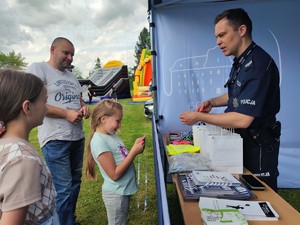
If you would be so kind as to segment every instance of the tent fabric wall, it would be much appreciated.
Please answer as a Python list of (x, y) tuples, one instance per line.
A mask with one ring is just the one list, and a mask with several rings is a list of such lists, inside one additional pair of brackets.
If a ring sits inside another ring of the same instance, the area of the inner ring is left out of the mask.
[[(216, 39), (214, 33), (214, 17), (225, 9), (242, 7), (247, 11), (253, 22), (253, 40), (262, 47), (273, 57), (277, 64), (281, 75), (281, 110), (277, 117), (282, 123), (282, 131), (279, 162), (279, 187), (300, 188), (300, 174), (295, 172), (300, 170), (300, 139), (298, 135), (300, 124), (299, 116), (300, 111), (298, 85), (300, 81), (298, 74), (298, 66), (300, 58), (300, 36), (299, 27), (300, 15), (298, 11), (300, 7), (300, 1), (294, 0), (251, 0), (223, 1), (197, 1), (193, 0), (181, 1), (149, 1), (151, 24), (155, 24), (151, 34), (152, 42), (152, 50), (156, 52), (153, 68), (154, 72), (154, 81), (157, 88), (156, 98), (155, 98), (157, 125), (160, 133), (165, 134), (171, 131), (186, 130), (191, 130), (191, 127), (182, 125), (179, 119), (180, 113), (189, 110), (193, 110), (203, 100), (223, 94), (226, 90), (223, 86), (228, 78), (232, 62), (232, 58), (224, 56), (216, 45)], [(213, 112), (223, 112), (225, 108), (219, 108)]]
[(154, 150), (154, 157), (155, 171), (155, 175), (156, 191), (157, 195), (158, 215), (158, 224), (163, 225), (169, 225), (170, 223), (169, 209), (168, 208), (166, 191), (164, 168), (163, 170), (164, 164), (161, 155), (165, 153), (163, 152), (162, 151), (161, 146), (159, 143), (159, 138), (154, 117), (152, 119), (153, 133), (152, 131), (153, 136)]

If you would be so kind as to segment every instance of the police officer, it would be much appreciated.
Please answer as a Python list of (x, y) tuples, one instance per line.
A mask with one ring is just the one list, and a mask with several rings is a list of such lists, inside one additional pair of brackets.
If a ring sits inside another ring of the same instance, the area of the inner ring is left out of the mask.
[[(276, 120), (276, 115), (280, 109), (280, 101), (279, 74), (277, 66), (271, 56), (267, 53), (252, 40), (252, 22), (248, 15), (243, 9), (238, 8), (225, 11), (216, 17), (215, 22), (215, 33), (217, 40), (217, 44), (225, 56), (235, 56), (234, 61), (229, 78), (225, 86), (229, 90), (224, 95), (204, 101), (197, 107), (197, 111), (190, 111), (182, 113), (180, 117), (182, 123), (188, 125), (192, 125), (199, 121), (227, 128), (236, 128), (236, 132), (243, 136), (244, 166), (266, 183), (277, 192), (278, 162), (280, 130), (280, 122)], [(214, 107), (220, 107), (227, 106), (225, 113), (217, 114), (208, 113)]]

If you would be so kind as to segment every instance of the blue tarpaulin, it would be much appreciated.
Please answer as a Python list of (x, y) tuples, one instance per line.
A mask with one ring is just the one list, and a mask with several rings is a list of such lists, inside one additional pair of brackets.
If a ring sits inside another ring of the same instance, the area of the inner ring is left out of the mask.
[[(232, 58), (224, 56), (216, 45), (216, 40), (214, 32), (214, 20), (216, 15), (229, 8), (243, 8), (247, 11), (253, 22), (253, 40), (267, 51), (274, 59), (278, 66), (280, 74), (281, 100), (281, 108), (278, 118), (282, 124), (282, 131), (279, 162), (279, 188), (300, 188), (300, 175), (296, 171), (300, 171), (300, 140), (298, 130), (300, 123), (299, 116), (300, 112), (298, 86), (300, 82), (300, 77), (298, 73), (298, 67), (300, 60), (300, 37), (299, 26), (300, 16), (299, 12), (300, 6), (300, 1), (294, 0), (253, 0), (219, 1), (183, 0), (179, 1), (149, 0), (150, 27), (153, 61), (153, 81), (157, 89), (154, 99), (158, 133), (165, 134), (171, 131), (186, 130), (191, 130), (191, 127), (182, 125), (179, 119), (181, 113), (188, 110), (194, 110), (197, 105), (204, 100), (223, 94), (226, 90), (224, 86), (229, 74), (232, 62)], [(223, 112), (225, 108), (221, 108), (213, 112)]]

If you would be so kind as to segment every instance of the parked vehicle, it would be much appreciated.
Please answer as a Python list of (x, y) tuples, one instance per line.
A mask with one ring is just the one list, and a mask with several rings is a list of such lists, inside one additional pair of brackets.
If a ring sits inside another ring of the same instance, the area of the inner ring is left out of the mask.
[(149, 99), (151, 100), (146, 101), (144, 105), (144, 113), (145, 117), (152, 118), (153, 110), (153, 99)]

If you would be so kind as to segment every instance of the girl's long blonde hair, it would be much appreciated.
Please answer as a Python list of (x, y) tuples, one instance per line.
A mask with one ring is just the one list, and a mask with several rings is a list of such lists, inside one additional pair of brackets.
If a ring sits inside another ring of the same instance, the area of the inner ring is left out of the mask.
[(122, 105), (118, 102), (112, 99), (105, 99), (96, 105), (92, 113), (91, 118), (91, 127), (88, 144), (87, 147), (87, 153), (86, 172), (86, 176), (89, 178), (96, 178), (95, 168), (96, 164), (95, 160), (93, 158), (91, 151), (91, 141), (95, 132), (97, 127), (101, 124), (101, 118), (104, 116), (112, 116), (115, 114), (116, 110), (118, 110), (122, 111), (123, 109)]

